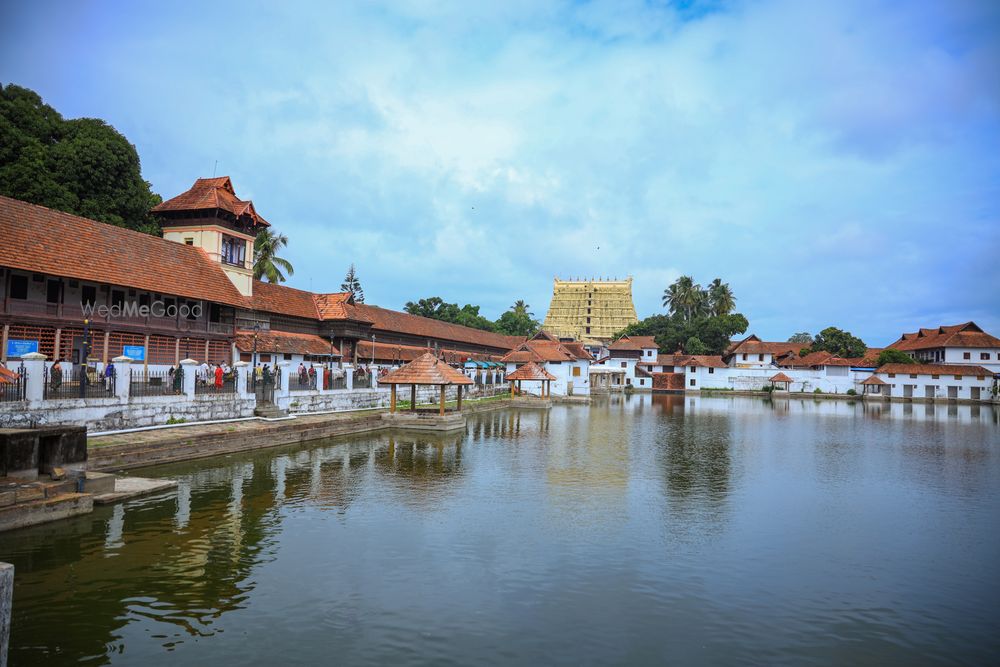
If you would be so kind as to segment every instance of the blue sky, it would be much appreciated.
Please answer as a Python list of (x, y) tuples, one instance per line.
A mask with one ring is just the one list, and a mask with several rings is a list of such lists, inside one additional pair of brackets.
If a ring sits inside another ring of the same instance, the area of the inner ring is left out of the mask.
[(229, 174), (241, 195), (292, 240), (286, 255), (297, 268), (291, 286), (336, 292), (351, 261), (356, 264), (369, 302), (399, 309), (407, 300), (436, 295), (449, 301), (478, 303), (491, 318), (522, 297), (543, 317), (554, 276), (632, 276), (639, 317), (659, 312), (662, 289), (681, 273), (706, 283), (718, 276), (730, 283), (753, 331), (772, 340), (836, 324), (875, 344), (889, 343), (900, 331), (973, 319), (1000, 335), (1000, 2), (936, 2), (551, 2), (540, 0), (481, 3), (402, 0), (382, 3), (20, 3), (0, 9), (0, 80), (33, 88), (67, 117), (92, 116), (108, 120), (137, 145), (146, 177), (165, 198), (181, 192), (198, 176)]

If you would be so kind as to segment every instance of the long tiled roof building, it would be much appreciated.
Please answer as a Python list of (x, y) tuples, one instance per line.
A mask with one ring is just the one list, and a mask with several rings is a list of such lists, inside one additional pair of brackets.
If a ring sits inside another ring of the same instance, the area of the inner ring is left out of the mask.
[(265, 363), (295, 355), (318, 361), (328, 360), (394, 362), (412, 360), (432, 349), (449, 361), (497, 360), (524, 340), (354, 302), (349, 293), (318, 294), (253, 279), (253, 243), (257, 233), (269, 225), (251, 201), (238, 198), (229, 177), (198, 179), (189, 190), (153, 208), (164, 230), (163, 239), (0, 196), (0, 354), (2, 360), (31, 351), (78, 363), (86, 360), (107, 361), (124, 354), (148, 364), (174, 365), (184, 357), (213, 362), (239, 358), (250, 361), (254, 352)]

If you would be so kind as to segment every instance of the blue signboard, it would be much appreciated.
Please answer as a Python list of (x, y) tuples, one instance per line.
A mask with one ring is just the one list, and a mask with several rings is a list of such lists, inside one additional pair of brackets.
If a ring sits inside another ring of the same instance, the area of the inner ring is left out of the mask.
[(37, 353), (39, 349), (39, 342), (36, 340), (27, 340), (9, 339), (7, 345), (7, 357), (20, 357), (26, 354), (33, 353)]
[(125, 345), (123, 348), (123, 356), (127, 357), (135, 361), (143, 361), (145, 358), (145, 347), (136, 345)]

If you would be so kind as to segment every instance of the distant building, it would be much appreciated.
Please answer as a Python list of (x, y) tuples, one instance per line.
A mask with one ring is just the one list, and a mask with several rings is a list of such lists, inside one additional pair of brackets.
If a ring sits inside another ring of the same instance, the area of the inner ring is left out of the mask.
[(985, 367), (995, 373), (1000, 373), (1000, 339), (983, 331), (976, 323), (971, 321), (963, 324), (941, 326), (934, 328), (923, 328), (913, 333), (905, 333), (889, 347), (905, 352), (918, 361), (924, 363), (977, 365)]
[(556, 378), (551, 384), (551, 392), (556, 395), (590, 395), (590, 365), (593, 360), (590, 354), (580, 342), (560, 340), (543, 330), (528, 340), (523, 342), (501, 359), (506, 365), (506, 371), (508, 375), (525, 364), (534, 362)]
[(554, 281), (553, 296), (542, 328), (557, 338), (579, 341), (587, 345), (610, 342), (615, 335), (638, 320), (632, 298), (632, 278), (621, 280), (561, 280), (557, 277)]

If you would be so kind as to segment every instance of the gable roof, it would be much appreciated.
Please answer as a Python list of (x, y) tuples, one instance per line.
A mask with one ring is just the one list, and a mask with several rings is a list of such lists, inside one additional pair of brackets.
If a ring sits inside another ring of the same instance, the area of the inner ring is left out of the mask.
[(593, 358), (581, 343), (565, 343), (557, 341), (532, 339), (523, 342), (503, 357), (501, 361), (514, 363), (537, 362), (570, 362), (580, 360), (593, 360)]
[(245, 308), (247, 302), (215, 261), (199, 248), (5, 197), (0, 196), (0, 265), (32, 272), (119, 286)]
[(378, 379), (379, 384), (457, 385), (470, 385), (474, 382), (463, 373), (453, 368), (430, 353), (425, 353), (416, 359)]
[[(278, 353), (341, 357), (339, 351), (331, 348), (330, 341), (317, 335), (270, 330), (258, 332), (256, 338), (256, 349), (258, 353)], [(254, 348), (254, 332), (249, 330), (240, 330), (236, 332), (235, 340), (236, 348), (242, 352), (251, 352)]]
[(792, 378), (791, 378), (782, 372), (780, 372), (769, 378), (769, 382), (783, 382), (788, 383), (793, 382)]
[(371, 322), (373, 329), (407, 334), (430, 339), (446, 340), (506, 350), (510, 349), (523, 341), (522, 337), (508, 336), (392, 310), (366, 304), (355, 304), (352, 311), (363, 320)]
[(632, 336), (624, 335), (607, 347), (610, 351), (621, 350), (629, 350), (636, 351), (646, 349), (658, 349), (654, 336)]
[(883, 386), (888, 384), (879, 378), (875, 375), (871, 375), (860, 383), (863, 385), (870, 386)]
[(962, 324), (941, 326), (933, 329), (921, 329), (913, 333), (905, 333), (896, 341), (889, 346), (904, 351), (948, 347), (987, 348), (1000, 348), (1000, 339), (985, 332), (974, 322), (970, 321)]
[(896, 374), (941, 375), (955, 376), (953, 375), (984, 376), (991, 377), (995, 373), (983, 367), (972, 365), (944, 364), (910, 364), (890, 363), (879, 368), (875, 371), (878, 375), (891, 373)]
[(752, 334), (745, 339), (732, 343), (723, 356), (730, 356), (736, 354), (765, 354), (778, 355), (793, 352), (797, 354), (810, 344), (804, 343), (780, 342), (771, 342), (763, 341), (757, 336)]
[(231, 180), (228, 176), (208, 178), (200, 178), (186, 191), (151, 208), (153, 213), (168, 214), (182, 212), (209, 211), (225, 211), (236, 218), (247, 217), (248, 221), (256, 225), (269, 226), (268, 222), (258, 215), (251, 200), (241, 200), (236, 196)]

